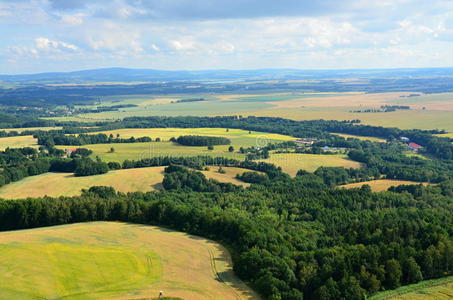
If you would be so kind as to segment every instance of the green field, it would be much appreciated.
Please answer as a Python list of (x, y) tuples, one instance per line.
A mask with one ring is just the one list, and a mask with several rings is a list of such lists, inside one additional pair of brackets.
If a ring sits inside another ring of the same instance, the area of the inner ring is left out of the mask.
[[(75, 116), (55, 118), (56, 120), (75, 121), (113, 120), (133, 116), (158, 116), (194, 115), (199, 116), (212, 115), (241, 115), (270, 116), (288, 118), (298, 120), (329, 119), (338, 120), (346, 120), (359, 119), (365, 124), (406, 129), (416, 128), (425, 129), (444, 129), (453, 132), (453, 123), (450, 118), (453, 113), (453, 93), (447, 93), (424, 95), (417, 97), (404, 97), (411, 93), (397, 92), (390, 93), (369, 94), (361, 93), (321, 93), (315, 94), (303, 93), (265, 93), (253, 95), (247, 94), (238, 95), (218, 94), (196, 94), (155, 96), (143, 95), (136, 95), (109, 97), (103, 100), (102, 105), (129, 104), (135, 104), (139, 107), (126, 108), (116, 112), (107, 112), (86, 114)], [(349, 111), (367, 108), (377, 108), (382, 105), (408, 105), (412, 109), (383, 113), (353, 113)], [(204, 98), (208, 101), (185, 103), (170, 103), (174, 101), (188, 98)]]
[(432, 280), (428, 280), (415, 284), (404, 286), (397, 289), (383, 292), (377, 294), (369, 298), (371, 300), (444, 300), (453, 299), (453, 276)]
[(15, 131), (20, 133), (24, 131), (28, 131), (39, 130), (43, 131), (56, 130), (62, 129), (62, 127), (30, 127), (28, 128), (14, 128), (0, 129), (0, 131), (11, 132), (11, 131)]
[(158, 227), (109, 222), (95, 222), (0, 233), (0, 251), (2, 255), (0, 262), (0, 299), (140, 299), (157, 297), (161, 290), (169, 297), (180, 297), (184, 299), (259, 299), (233, 274), (231, 259), (226, 249), (216, 243), (200, 238)]
[(353, 168), (357, 168), (361, 167), (361, 164), (357, 162), (348, 159), (346, 155), (341, 154), (329, 155), (303, 154), (295, 153), (290, 153), (288, 154), (271, 154), (270, 159), (260, 160), (262, 161), (274, 164), (281, 167), (283, 171), (287, 173), (292, 176), (295, 176), (298, 170), (303, 169), (307, 171), (312, 172), (318, 168), (322, 166), (338, 167)]
[(13, 137), (6, 137), (0, 138), (0, 151), (2, 151), (6, 149), (7, 148), (18, 148), (29, 147), (38, 148), (37, 141), (33, 136), (17, 136)]
[[(150, 129), (124, 129), (101, 132), (107, 134), (119, 135), (123, 138), (149, 136), (154, 140), (158, 137), (161, 138), (162, 142), (140, 143), (102, 144), (80, 146), (93, 151), (93, 157), (98, 156), (104, 161), (111, 161), (122, 162), (127, 159), (130, 160), (138, 160), (151, 157), (164, 156), (194, 156), (201, 155), (220, 156), (242, 160), (245, 156), (237, 152), (240, 147), (264, 146), (271, 142), (279, 142), (296, 139), (289, 136), (259, 132), (251, 132), (235, 129), (231, 129), (227, 132), (225, 128), (152, 128)], [(225, 137), (231, 140), (231, 145), (235, 148), (235, 152), (232, 153), (228, 151), (229, 145), (214, 146), (214, 150), (208, 150), (207, 147), (185, 146), (167, 141), (172, 137), (177, 137), (181, 135), (194, 135), (217, 136)], [(57, 146), (61, 149), (74, 148), (74, 146)], [(108, 153), (112, 147), (115, 149), (115, 153)]]
[[(80, 177), (76, 177), (69, 173), (47, 173), (35, 176), (27, 177), (21, 180), (4, 186), (0, 188), (0, 198), (9, 199), (20, 199), (30, 197), (37, 197), (50, 196), (54, 197), (63, 196), (72, 196), (79, 195), (82, 189), (87, 189), (93, 186), (110, 186), (123, 193), (139, 191), (144, 192), (160, 189), (164, 175), (163, 171), (165, 167), (150, 167), (144, 168), (130, 169), (111, 171), (106, 174)], [(212, 166), (209, 171), (203, 171), (206, 177), (215, 179), (222, 182), (229, 182), (237, 185), (248, 186), (248, 184), (240, 181), (235, 178), (236, 174), (242, 173), (249, 170), (240, 168), (228, 167), (223, 167), (225, 174), (217, 173), (218, 167)]]
[[(391, 186), (406, 185), (421, 184), (419, 183), (421, 182), (416, 182), (404, 180), (382, 179), (378, 179), (380, 180), (373, 180), (355, 183), (348, 184), (340, 186), (338, 187), (345, 188), (359, 188), (365, 184), (369, 185), (374, 192), (378, 192), (385, 191)], [(427, 183), (420, 183), (426, 185)]]
[(343, 137), (347, 139), (348, 138), (353, 138), (361, 140), (366, 140), (376, 142), (386, 142), (386, 140), (384, 139), (379, 138), (375, 137), (360, 136), (354, 135), (345, 134), (337, 133), (333, 133), (331, 134), (337, 135)]

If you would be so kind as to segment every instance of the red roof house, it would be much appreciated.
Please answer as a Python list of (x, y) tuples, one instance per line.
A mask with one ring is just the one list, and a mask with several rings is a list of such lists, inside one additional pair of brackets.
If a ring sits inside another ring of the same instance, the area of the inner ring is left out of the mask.
[(419, 151), (418, 150), (423, 148), (422, 146), (417, 144), (413, 142), (412, 142), (408, 144), (409, 148), (410, 148), (415, 151)]

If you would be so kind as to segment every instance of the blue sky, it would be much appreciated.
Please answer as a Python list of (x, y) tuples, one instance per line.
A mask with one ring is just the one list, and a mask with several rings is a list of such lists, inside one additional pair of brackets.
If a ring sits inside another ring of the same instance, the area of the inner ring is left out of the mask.
[(282, 68), (320, 69), (422, 67), (442, 67), (453, 66), (453, 1), (449, 0), (278, 0), (214, 0), (210, 1), (188, 0), (0, 0), (0, 73), (5, 74), (65, 71), (104, 67), (148, 68), (174, 70), (189, 69), (237, 69)]

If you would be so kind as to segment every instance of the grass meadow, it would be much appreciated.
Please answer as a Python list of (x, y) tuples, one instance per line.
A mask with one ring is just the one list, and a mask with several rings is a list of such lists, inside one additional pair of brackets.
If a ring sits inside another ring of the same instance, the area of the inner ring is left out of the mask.
[[(147, 168), (140, 168), (111, 171), (106, 174), (81, 177), (76, 177), (70, 173), (47, 173), (39, 175), (27, 177), (19, 181), (4, 186), (0, 188), (0, 198), (9, 199), (20, 199), (30, 197), (38, 197), (49, 196), (54, 197), (79, 195), (82, 189), (87, 189), (93, 186), (109, 186), (114, 188), (118, 191), (125, 193), (139, 191), (143, 192), (156, 190), (162, 188), (161, 184), (164, 177), (164, 167), (149, 167)], [(218, 173), (218, 167), (211, 166), (208, 171), (201, 171), (208, 178), (212, 178), (222, 182), (227, 182), (246, 187), (248, 184), (236, 179), (236, 175), (250, 170), (240, 168), (230, 167), (223, 167), (225, 174)]]
[(24, 136), (6, 137), (0, 138), (0, 151), (2, 151), (6, 149), (7, 148), (18, 148), (29, 147), (38, 148), (37, 141), (33, 136), (29, 135), (31, 136)]
[(262, 161), (274, 164), (281, 167), (283, 171), (287, 173), (292, 176), (295, 176), (298, 170), (303, 169), (307, 171), (312, 172), (318, 168), (322, 166), (340, 167), (351, 168), (357, 168), (361, 167), (361, 164), (357, 162), (348, 159), (346, 155), (341, 154), (329, 155), (305, 154), (294, 153), (284, 154), (278, 154), (272, 153), (269, 159), (260, 160)]
[[(359, 119), (365, 124), (406, 129), (416, 128), (425, 129), (444, 129), (448, 131), (453, 131), (453, 123), (450, 118), (453, 113), (453, 93), (447, 93), (424, 95), (417, 97), (407, 97), (408, 92), (394, 92), (373, 94), (359, 93), (283, 93), (239, 94), (169, 95), (161, 96), (135, 95), (108, 97), (104, 99), (102, 105), (129, 104), (135, 104), (139, 107), (126, 108), (116, 112), (109, 112), (86, 114), (75, 116), (55, 118), (56, 120), (73, 121), (81, 121), (114, 120), (132, 116), (159, 116), (195, 115), (202, 116), (211, 115), (247, 115), (280, 117), (298, 120), (326, 119), (341, 120)], [(408, 105), (412, 109), (383, 113), (354, 113), (349, 111), (371, 108), (377, 108), (382, 105)], [(204, 98), (208, 101), (185, 103), (170, 103), (179, 100), (188, 98)]]
[[(247, 131), (235, 129), (231, 129), (227, 132), (224, 128), (153, 128), (149, 129), (124, 129), (108, 131), (104, 131), (101, 133), (117, 135), (118, 133), (123, 138), (149, 136), (154, 140), (159, 137), (162, 141), (161, 142), (141, 143), (98, 144), (80, 146), (93, 151), (92, 157), (98, 156), (104, 161), (108, 162), (111, 161), (122, 162), (125, 160), (138, 160), (151, 157), (166, 156), (190, 156), (205, 155), (226, 157), (241, 160), (246, 157), (242, 154), (238, 153), (239, 147), (264, 146), (271, 142), (279, 142), (291, 140), (296, 140), (293, 137), (277, 134), (258, 132), (253, 131), (250, 133)], [(213, 150), (208, 150), (207, 147), (189, 146), (180, 145), (169, 141), (170, 137), (177, 137), (181, 135), (195, 135), (218, 136), (226, 137), (231, 140), (231, 146), (235, 147), (235, 152), (228, 152), (229, 145), (223, 145), (215, 146)], [(74, 148), (74, 146), (57, 146), (61, 149)], [(109, 151), (112, 147), (116, 150), (112, 153)]]
[[(340, 186), (338, 187), (343, 188), (359, 188), (364, 185), (366, 184), (370, 186), (372, 190), (372, 191), (377, 192), (385, 191), (389, 188), (393, 186), (404, 185), (420, 184), (420, 182), (416, 182), (404, 180), (382, 179), (378, 179), (380, 180), (373, 180), (355, 183), (348, 184)], [(425, 185), (427, 184), (425, 183), (421, 183)]]
[(453, 276), (448, 277), (444, 278), (423, 281), (419, 283), (405, 286), (392, 290), (379, 293), (369, 298), (371, 300), (444, 300), (453, 299)]
[(0, 263), (0, 299), (133, 299), (157, 298), (159, 291), (164, 291), (165, 296), (186, 299), (258, 299), (253, 292), (233, 274), (231, 259), (227, 250), (217, 243), (198, 237), (157, 227), (111, 222), (93, 222), (0, 233), (0, 249), (2, 256)]

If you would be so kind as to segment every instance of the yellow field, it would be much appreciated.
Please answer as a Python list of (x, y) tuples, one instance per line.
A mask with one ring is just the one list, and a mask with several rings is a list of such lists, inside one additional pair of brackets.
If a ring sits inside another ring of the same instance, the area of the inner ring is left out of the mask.
[(423, 281), (419, 283), (405, 286), (399, 288), (395, 290), (387, 291), (379, 293), (376, 295), (369, 298), (371, 300), (444, 300), (453, 299), (453, 276), (432, 280)]
[(312, 172), (321, 166), (336, 167), (357, 168), (361, 167), (361, 164), (357, 162), (348, 159), (346, 155), (339, 154), (331, 155), (302, 154), (296, 153), (291, 153), (289, 154), (271, 154), (270, 159), (260, 160), (262, 161), (274, 164), (281, 167), (283, 171), (287, 173), (292, 176), (295, 176), (298, 170), (303, 169), (307, 171)]
[(81, 177), (75, 177), (69, 173), (47, 173), (35, 176), (27, 177), (19, 181), (4, 186), (0, 188), (0, 197), (7, 199), (14, 199), (30, 197), (41, 197), (46, 195), (54, 197), (61, 196), (72, 196), (80, 194), (81, 189), (87, 189), (92, 186), (110, 186), (121, 192), (146, 191), (150, 191), (160, 187), (163, 177), (163, 171), (164, 167), (152, 167), (148, 168), (142, 168), (111, 171), (106, 174)]
[[(144, 192), (160, 189), (164, 174), (164, 167), (149, 167), (147, 168), (140, 168), (111, 171), (106, 174), (81, 177), (75, 177), (69, 173), (47, 173), (35, 176), (27, 177), (19, 181), (4, 186), (0, 188), (0, 198), (9, 199), (20, 199), (30, 197), (42, 197), (47, 195), (52, 197), (65, 196), (72, 196), (79, 195), (82, 189), (87, 189), (93, 186), (110, 186), (123, 193), (139, 191)], [(225, 174), (217, 173), (218, 167), (212, 165), (209, 171), (201, 171), (208, 178), (216, 179), (221, 182), (231, 183), (246, 187), (250, 185), (235, 178), (236, 174), (240, 174), (250, 170), (232, 167), (223, 167)]]
[[(354, 183), (349, 184), (340, 186), (338, 187), (345, 188), (359, 188), (364, 185), (366, 184), (370, 185), (371, 189), (375, 192), (378, 192), (385, 191), (390, 187), (392, 186), (405, 185), (420, 184), (420, 182), (416, 182), (403, 180), (381, 179), (377, 180), (365, 181), (364, 182)], [(427, 183), (423, 183), (421, 184), (427, 185)]]
[[(240, 147), (244, 147), (257, 146), (261, 147), (266, 145), (270, 142), (280, 142), (290, 140), (294, 140), (295, 138), (283, 135), (258, 132), (250, 132), (242, 130), (230, 129), (227, 133), (225, 128), (193, 128), (189, 129), (179, 128), (157, 128), (155, 129), (124, 129), (101, 132), (109, 135), (112, 134), (116, 137), (117, 133), (122, 138), (149, 136), (154, 140), (159, 137), (162, 142), (140, 143), (100, 144), (80, 146), (93, 151), (93, 157), (98, 156), (104, 161), (108, 162), (112, 161), (121, 162), (125, 160), (137, 160), (161, 156), (192, 156), (205, 155), (226, 157), (241, 160), (246, 156), (237, 152)], [(167, 141), (172, 137), (177, 137), (181, 135), (195, 135), (218, 136), (229, 138), (236, 151), (232, 153), (228, 151), (229, 145), (214, 146), (214, 150), (208, 150), (207, 147), (185, 146)], [(60, 149), (73, 148), (75, 146), (56, 146)], [(113, 154), (109, 152), (112, 147), (116, 150)]]
[(241, 168), (231, 167), (222, 167), (222, 169), (226, 172), (223, 174), (218, 172), (219, 167), (217, 166), (209, 166), (209, 171), (202, 171), (203, 174), (208, 178), (214, 179), (220, 181), (220, 182), (231, 183), (237, 185), (241, 185), (245, 187), (247, 187), (251, 185), (248, 183), (243, 182), (235, 178), (237, 174), (241, 174), (245, 172), (251, 172), (251, 170)]
[(18, 148), (29, 147), (38, 148), (37, 141), (33, 136), (18, 136), (14, 137), (8, 137), (0, 138), (0, 151), (2, 151), (9, 147), (10, 148)]
[(386, 142), (386, 140), (384, 139), (379, 138), (375, 137), (361, 136), (345, 134), (337, 133), (332, 133), (332, 134), (340, 136), (346, 138), (353, 138), (361, 140), (366, 140), (376, 142)]
[(0, 131), (4, 131), (8, 132), (15, 131), (20, 133), (24, 131), (41, 130), (41, 131), (58, 130), (63, 128), (61, 127), (32, 127), (28, 128), (14, 128), (0, 129)]
[(0, 263), (0, 299), (133, 299), (156, 298), (161, 290), (169, 297), (180, 297), (187, 300), (192, 299), (259, 299), (256, 295), (233, 274), (231, 259), (227, 250), (217, 243), (198, 237), (157, 227), (111, 222), (86, 223), (0, 233), (0, 249), (2, 256)]

